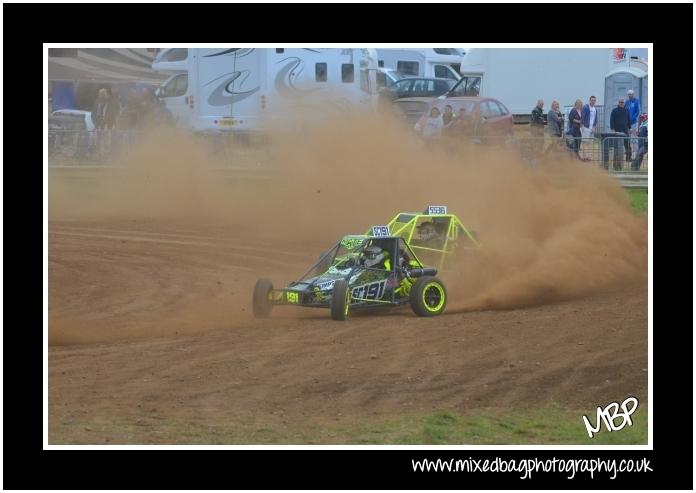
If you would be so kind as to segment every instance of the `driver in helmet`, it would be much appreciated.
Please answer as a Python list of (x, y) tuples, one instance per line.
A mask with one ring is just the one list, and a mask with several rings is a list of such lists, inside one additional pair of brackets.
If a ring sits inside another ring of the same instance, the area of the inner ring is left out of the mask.
[(391, 263), (389, 257), (389, 253), (376, 245), (371, 245), (366, 247), (363, 253), (363, 262), (365, 266), (369, 268), (391, 270)]
[(418, 238), (423, 245), (436, 248), (440, 247), (444, 243), (445, 239), (444, 233), (443, 233), (435, 222), (427, 221), (416, 227), (418, 234)]

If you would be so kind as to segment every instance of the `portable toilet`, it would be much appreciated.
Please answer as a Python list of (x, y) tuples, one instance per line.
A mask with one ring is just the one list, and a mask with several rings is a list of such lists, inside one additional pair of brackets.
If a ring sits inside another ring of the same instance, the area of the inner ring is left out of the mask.
[(633, 89), (636, 97), (640, 100), (641, 106), (641, 112), (647, 112), (648, 108), (648, 66), (646, 61), (635, 58), (631, 58), (624, 61), (611, 70), (605, 77), (605, 92), (604, 99), (606, 107), (609, 110), (604, 112), (604, 118), (605, 128), (608, 129), (611, 110), (616, 107), (617, 101), (620, 97), (627, 98), (627, 93), (629, 89)]

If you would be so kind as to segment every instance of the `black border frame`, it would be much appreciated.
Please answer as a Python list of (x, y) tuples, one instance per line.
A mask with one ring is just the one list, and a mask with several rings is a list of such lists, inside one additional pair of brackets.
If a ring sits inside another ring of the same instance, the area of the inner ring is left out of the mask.
[[(668, 166), (663, 163), (681, 163), (686, 158), (682, 142), (692, 142), (691, 136), (678, 137), (691, 100), (682, 93), (669, 103), (661, 94), (674, 91), (668, 81), (678, 73), (678, 87), (693, 86), (684, 82), (684, 60), (692, 59), (692, 4), (222, 4), (3, 4), (5, 97), (4, 190), (6, 249), (4, 333), (4, 486), (13, 489), (209, 489), (509, 489), (692, 489), (692, 402), (687, 389), (692, 388), (692, 330), (677, 320), (681, 307), (692, 306), (692, 286), (682, 286), (685, 254), (660, 255), (668, 243), (673, 250), (692, 243), (691, 237), (681, 238), (685, 220), (693, 219), (679, 184), (692, 169), (688, 164)], [(38, 169), (39, 147), (35, 138), (36, 112), (44, 110), (42, 65), (36, 63), (45, 42), (138, 42), (144, 45), (163, 40), (174, 42), (229, 42), (231, 35), (222, 19), (248, 18), (244, 25), (235, 27), (234, 36), (247, 42), (350, 42), (360, 38), (373, 43), (434, 41), (456, 46), (471, 42), (615, 42), (654, 42), (654, 106), (659, 108), (653, 147), (659, 149), (651, 171), (659, 188), (668, 174), (679, 172), (668, 193), (657, 189), (659, 200), (655, 209), (655, 190), (650, 190), (652, 210), (665, 212), (653, 238), (659, 238), (654, 273), (654, 312), (654, 430), (653, 451), (479, 450), (284, 450), (217, 451), (175, 450), (43, 451), (42, 348), (43, 310), (37, 307), (39, 279), (43, 279), (43, 221)], [(537, 474), (530, 480), (520, 480), (516, 474), (413, 473), (410, 459), (495, 458), (649, 458), (653, 472), (649, 474), (625, 474), (612, 481), (605, 474), (592, 480), (582, 475), (568, 481), (563, 474)], [(187, 29), (170, 29), (183, 21)], [(667, 271), (675, 274), (667, 285)], [(482, 18), (490, 20), (479, 25), (475, 21)]]

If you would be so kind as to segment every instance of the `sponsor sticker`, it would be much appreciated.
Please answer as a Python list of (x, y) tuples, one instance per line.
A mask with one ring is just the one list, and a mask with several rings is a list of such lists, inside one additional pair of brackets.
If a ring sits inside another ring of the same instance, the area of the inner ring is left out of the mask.
[(329, 280), (331, 281), (327, 281), (317, 284), (318, 288), (323, 291), (331, 289), (335, 283), (336, 280)]

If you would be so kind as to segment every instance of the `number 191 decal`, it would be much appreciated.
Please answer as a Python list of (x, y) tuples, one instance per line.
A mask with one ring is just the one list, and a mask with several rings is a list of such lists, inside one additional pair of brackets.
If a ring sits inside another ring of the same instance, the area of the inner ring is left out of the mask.
[(386, 280), (376, 282), (352, 288), (351, 296), (355, 299), (365, 299), (370, 300), (377, 299), (381, 299), (384, 293)]

